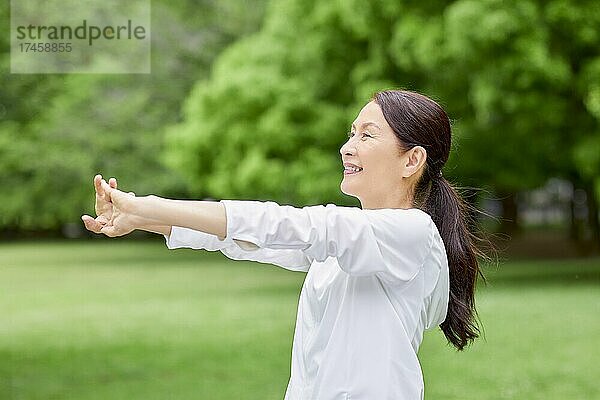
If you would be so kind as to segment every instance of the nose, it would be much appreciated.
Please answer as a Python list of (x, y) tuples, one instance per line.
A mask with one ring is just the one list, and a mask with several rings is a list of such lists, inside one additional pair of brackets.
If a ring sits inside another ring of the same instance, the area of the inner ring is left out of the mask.
[(341, 146), (340, 151), (340, 153), (343, 157), (344, 155), (348, 156), (354, 156), (356, 152), (355, 148), (351, 143), (352, 140), (350, 138)]

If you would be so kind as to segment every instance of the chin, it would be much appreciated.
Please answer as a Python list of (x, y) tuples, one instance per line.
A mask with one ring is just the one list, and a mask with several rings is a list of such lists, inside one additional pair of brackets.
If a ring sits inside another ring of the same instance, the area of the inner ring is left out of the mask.
[(355, 190), (352, 190), (352, 185), (348, 185), (348, 183), (343, 181), (342, 181), (340, 185), (340, 189), (342, 193), (346, 194), (346, 195), (358, 198), (357, 194)]

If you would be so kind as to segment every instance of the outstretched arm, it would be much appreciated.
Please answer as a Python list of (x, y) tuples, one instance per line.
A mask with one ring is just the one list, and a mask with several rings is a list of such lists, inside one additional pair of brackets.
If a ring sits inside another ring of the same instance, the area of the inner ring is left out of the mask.
[(428, 214), (418, 209), (371, 209), (363, 210), (353, 207), (342, 207), (331, 204), (298, 208), (290, 206), (282, 206), (273, 202), (222, 200), (218, 202), (204, 201), (170, 200), (153, 196), (137, 197), (111, 187), (106, 181), (101, 181), (101, 186), (113, 208), (112, 218), (100, 231), (108, 236), (121, 236), (147, 225), (168, 226), (178, 226), (206, 233), (217, 237), (223, 241), (239, 240), (248, 242), (259, 248), (275, 250), (298, 250), (313, 261), (323, 262), (330, 257), (335, 257), (341, 269), (351, 275), (361, 276), (378, 274), (384, 280), (397, 283), (411, 281), (423, 268), (425, 259), (431, 250), (435, 225)]
[(126, 235), (136, 229), (144, 230), (170, 236), (172, 226), (178, 226), (192, 229), (215, 235), (222, 240), (226, 237), (226, 216), (224, 207), (220, 202), (163, 199), (154, 195), (137, 197), (132, 193), (126, 193), (117, 189), (117, 181), (112, 177), (108, 183), (99, 175), (95, 175), (94, 184), (96, 191), (96, 212), (98, 216), (95, 219), (88, 215), (81, 216), (87, 229), (96, 233), (102, 233), (111, 237)]
[[(112, 237), (125, 235), (135, 229), (143, 230), (164, 235), (167, 241), (167, 247), (171, 249), (185, 247), (212, 251), (219, 250), (229, 258), (237, 260), (248, 260), (274, 264), (294, 271), (307, 271), (311, 261), (300, 250), (276, 250), (261, 248), (252, 243), (235, 239), (223, 240), (225, 233), (220, 238), (210, 232), (202, 224), (203, 229), (192, 229), (208, 219), (208, 226), (218, 226), (221, 221), (225, 226), (225, 208), (220, 221), (218, 217), (219, 209), (212, 207), (220, 203), (161, 199), (155, 196), (137, 197), (131, 191), (127, 194), (118, 190), (116, 178), (112, 178), (106, 183), (99, 174), (93, 180), (96, 191), (96, 219), (88, 215), (81, 216), (86, 228), (92, 232), (105, 234)], [(211, 212), (215, 210), (218, 212), (216, 218)], [(209, 218), (201, 218), (205, 213)], [(202, 215), (196, 215), (198, 211)]]

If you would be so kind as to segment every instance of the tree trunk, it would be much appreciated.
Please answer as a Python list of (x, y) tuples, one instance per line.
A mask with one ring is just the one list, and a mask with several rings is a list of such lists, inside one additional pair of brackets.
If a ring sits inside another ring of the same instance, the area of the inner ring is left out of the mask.
[(575, 202), (573, 197), (572, 196), (569, 202), (570, 219), (569, 232), (569, 239), (574, 241), (578, 241), (580, 236), (579, 233), (578, 224), (575, 211)]
[(591, 232), (591, 248), (592, 252), (596, 254), (600, 253), (600, 226), (599, 211), (598, 200), (595, 189), (593, 181), (588, 181), (585, 186), (585, 190), (587, 198), (588, 212), (588, 221)]
[(500, 227), (500, 233), (511, 234), (517, 233), (520, 229), (518, 218), (518, 205), (516, 199), (516, 193), (512, 192), (508, 193), (506, 192), (500, 194), (500, 199), (502, 206), (502, 215)]

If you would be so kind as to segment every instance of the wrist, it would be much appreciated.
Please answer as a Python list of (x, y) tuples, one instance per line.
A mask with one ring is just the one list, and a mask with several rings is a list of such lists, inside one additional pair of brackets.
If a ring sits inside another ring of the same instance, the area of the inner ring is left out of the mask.
[(129, 204), (129, 208), (127, 212), (140, 218), (150, 220), (155, 216), (156, 212), (156, 205), (155, 205), (157, 197), (153, 195), (149, 195), (145, 196), (136, 196), (132, 198)]
[(158, 233), (169, 236), (171, 233), (171, 224), (168, 223), (160, 218), (160, 209), (161, 203), (165, 200), (155, 195), (139, 196), (135, 198), (132, 207), (131, 213), (134, 217), (134, 223), (137, 229), (147, 231), (147, 232)]

